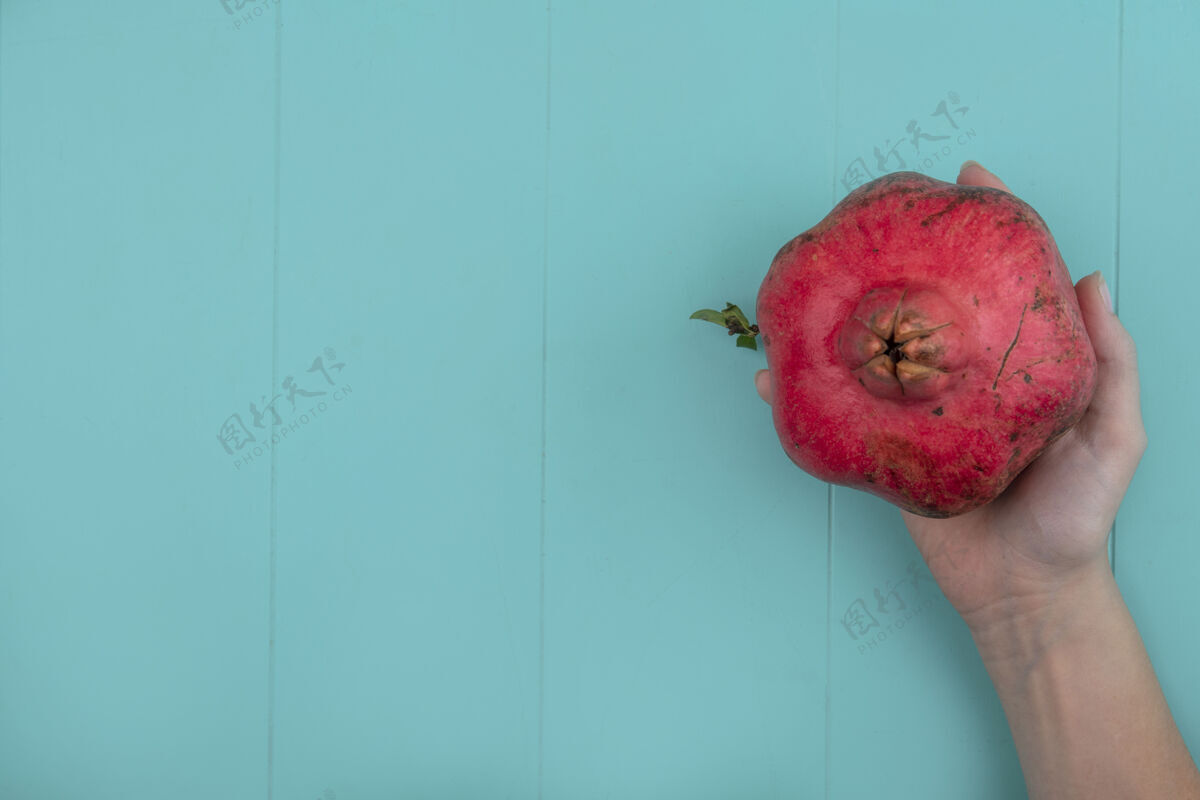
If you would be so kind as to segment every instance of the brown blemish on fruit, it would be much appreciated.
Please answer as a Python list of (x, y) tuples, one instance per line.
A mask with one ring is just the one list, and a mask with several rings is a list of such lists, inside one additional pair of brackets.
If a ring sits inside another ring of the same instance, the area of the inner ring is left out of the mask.
[(1012, 442), (1016, 441), (1019, 437), (1018, 433), (1014, 431), (1014, 432), (1010, 433), (1009, 437), (1009, 441)]
[(1019, 459), (1022, 451), (1020, 447), (1016, 447), (1010, 455), (1005, 466), (1005, 471), (1010, 474), (1012, 465)]
[(865, 441), (867, 458), (873, 467), (866, 471), (899, 493), (914, 507), (930, 505), (921, 502), (913, 495), (911, 487), (927, 484), (938, 474), (939, 467), (933, 456), (919, 444), (903, 436), (881, 432), (872, 432)]
[(1045, 299), (1042, 295), (1039, 287), (1035, 287), (1034, 300), (1031, 308), (1035, 311), (1040, 310), (1045, 303)]
[(941, 416), (945, 413), (943, 407), (938, 407), (931, 412), (936, 416)]
[(979, 305), (979, 300), (977, 296), (973, 295), (972, 299), (974, 306), (978, 307)]
[(955, 197), (944, 207), (940, 210), (924, 218), (919, 225), (926, 228), (932, 221), (953, 210), (965, 202), (970, 199), (976, 199), (973, 193), (959, 195)]
[(1065, 434), (1078, 423), (1082, 416), (1082, 412), (1064, 420), (1061, 425), (1053, 430), (1049, 436), (1047, 442), (1047, 446)]
[(788, 256), (791, 252), (799, 247), (812, 241), (816, 238), (816, 234), (810, 232), (806, 232), (795, 237), (782, 246), (775, 256), (772, 263), (779, 262)]
[(944, 519), (953, 516), (959, 512), (944, 512), (910, 505), (905, 507), (905, 510), (924, 517), (936, 519)]
[(1006, 363), (1019, 338), (1026, 310), (1028, 309), (1027, 303), (1023, 308), (1019, 321), (1016, 333), (1006, 352), (1005, 353), (995, 379), (992, 386), (992, 390), (995, 390)]

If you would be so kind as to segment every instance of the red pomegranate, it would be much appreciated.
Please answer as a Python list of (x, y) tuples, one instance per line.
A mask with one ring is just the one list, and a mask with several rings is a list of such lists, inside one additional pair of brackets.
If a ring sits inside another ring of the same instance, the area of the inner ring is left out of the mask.
[(776, 255), (758, 293), (756, 327), (734, 306), (692, 315), (724, 325), (747, 348), (761, 334), (771, 375), (773, 419), (781, 444), (794, 463), (820, 479), (868, 491), (916, 514), (945, 518), (975, 509), (997, 497), (1028, 464), (1080, 419), (1091, 400), (1096, 380), (1096, 358), (1081, 317), (1071, 279), (1045, 222), (1029, 205), (1003, 190), (946, 183), (916, 173), (900, 171), (853, 190), (822, 222), (788, 242)]

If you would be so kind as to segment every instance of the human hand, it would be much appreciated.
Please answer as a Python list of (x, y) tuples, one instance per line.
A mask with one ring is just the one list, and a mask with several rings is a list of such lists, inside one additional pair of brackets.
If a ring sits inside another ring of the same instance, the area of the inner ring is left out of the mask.
[[(1099, 272), (1080, 279), (1075, 288), (1085, 324), (1098, 358), (1098, 378), (1094, 398), (1080, 422), (1052, 444), (996, 500), (972, 512), (946, 519), (931, 519), (900, 511), (907, 528), (946, 598), (958, 610), (973, 631), (1006, 621), (1010, 616), (1034, 613), (1067, 585), (1108, 568), (1106, 541), (1118, 508), (1148, 442), (1141, 417), (1136, 352), (1132, 339), (1110, 308), (1109, 293)], [(965, 164), (957, 183), (1011, 191), (999, 179), (974, 162)], [(755, 384), (762, 398), (770, 403), (770, 372), (760, 369)]]
[[(1117, 510), (1148, 443), (1141, 417), (1136, 353), (1133, 341), (1112, 310), (1108, 292), (1098, 271), (1078, 282), (1075, 288), (1083, 319), (1098, 360), (1095, 395), (1081, 420), (1051, 445), (992, 502), (966, 514), (944, 519), (927, 518), (901, 511), (904, 523), (946, 598), (965, 619), (1005, 709), (1031, 798), (1179, 797), (1200, 800), (1200, 774), (1173, 719), (1143, 643), (1110, 569), (1106, 544)], [(1010, 191), (997, 177), (971, 161), (960, 172), (957, 183)], [(755, 380), (761, 397), (771, 403), (770, 371), (760, 369)]]

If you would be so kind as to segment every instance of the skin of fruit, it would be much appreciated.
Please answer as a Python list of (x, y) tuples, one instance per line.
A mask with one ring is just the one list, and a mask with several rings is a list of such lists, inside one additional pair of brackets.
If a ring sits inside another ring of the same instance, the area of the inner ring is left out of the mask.
[(911, 512), (930, 517), (950, 517), (978, 508), (998, 496), (1047, 446), (1077, 423), (1092, 400), (1098, 369), (1069, 274), (1046, 224), (1029, 205), (1004, 190), (951, 184), (907, 171), (881, 177), (854, 190), (814, 227), (788, 242), (776, 255), (758, 292), (757, 317), (771, 375), (773, 421), (784, 450), (795, 464), (822, 480), (867, 491)]

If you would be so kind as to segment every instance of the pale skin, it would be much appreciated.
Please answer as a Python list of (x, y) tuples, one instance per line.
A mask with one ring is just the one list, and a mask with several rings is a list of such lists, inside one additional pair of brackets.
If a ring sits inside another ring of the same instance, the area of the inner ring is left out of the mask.
[[(1132, 339), (1113, 311), (1102, 275), (1098, 271), (1077, 282), (1075, 289), (1099, 368), (1096, 394), (1081, 422), (1053, 444), (994, 501), (980, 509), (949, 519), (929, 519), (901, 511), (902, 518), (939, 587), (967, 624), (1004, 707), (1031, 799), (1166, 798), (1200, 800), (1200, 775), (1173, 718), (1135, 624), (1119, 590), (1109, 563), (1107, 541), (1119, 506), (1148, 443), (1141, 415), (1136, 350)], [(1012, 191), (983, 166), (967, 161), (956, 182)], [(770, 372), (760, 369), (754, 380), (764, 401), (771, 402)]]

